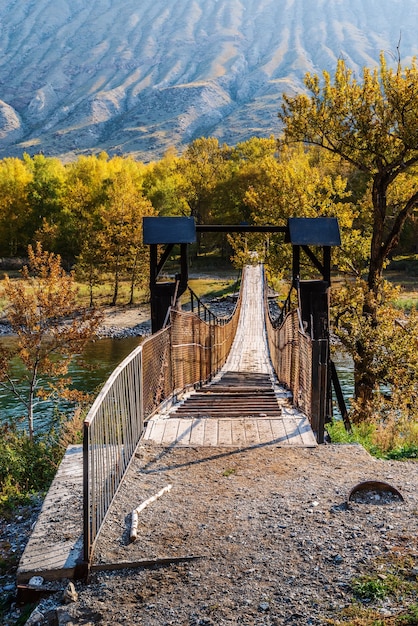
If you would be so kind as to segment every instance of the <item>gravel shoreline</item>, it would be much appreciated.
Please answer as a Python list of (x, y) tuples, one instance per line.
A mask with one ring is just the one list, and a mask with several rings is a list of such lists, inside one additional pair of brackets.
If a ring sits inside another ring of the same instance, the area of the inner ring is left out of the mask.
[[(353, 603), (351, 584), (353, 578), (367, 572), (379, 562), (383, 578), (386, 571), (385, 561), (407, 553), (410, 557), (412, 571), (418, 572), (418, 464), (413, 462), (382, 461), (373, 458), (359, 445), (324, 445), (314, 449), (282, 449), (272, 446), (239, 450), (177, 447), (168, 449), (143, 444), (139, 450), (109, 514), (95, 552), (95, 563), (102, 565), (145, 559), (199, 557), (182, 563), (170, 563), (152, 567), (93, 573), (88, 585), (77, 583), (78, 600), (66, 606), (57, 598), (40, 603), (35, 624), (142, 624), (146, 626), (192, 626), (275, 625), (315, 626), (334, 623), (341, 612)], [(385, 480), (400, 490), (405, 500), (373, 494), (359, 502), (346, 502), (352, 487), (364, 480)], [(133, 544), (129, 539), (131, 510), (169, 484), (172, 490), (148, 506), (140, 515), (138, 540)], [(384, 621), (404, 608), (407, 600), (400, 595), (371, 603)]]
[[(145, 304), (137, 306), (104, 307), (103, 311), (104, 319), (102, 324), (98, 330), (96, 335), (98, 339), (104, 338), (119, 339), (140, 336), (147, 336), (151, 334), (150, 304)], [(231, 315), (237, 298), (231, 297), (222, 297), (224, 298), (208, 299), (202, 298), (202, 300), (211, 310), (216, 315), (220, 317)], [(0, 337), (12, 337), (14, 334), (10, 325), (5, 318), (0, 319)]]

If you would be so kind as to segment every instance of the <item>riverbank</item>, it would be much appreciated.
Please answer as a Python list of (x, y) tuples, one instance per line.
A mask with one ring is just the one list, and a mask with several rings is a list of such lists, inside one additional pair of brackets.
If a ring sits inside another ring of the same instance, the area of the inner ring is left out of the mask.
[[(109, 513), (108, 522), (96, 546), (95, 563), (103, 568), (93, 573), (88, 585), (77, 581), (74, 601), (67, 604), (63, 596), (68, 580), (54, 586), (55, 594), (40, 603), (29, 622), (32, 626), (65, 623), (115, 625), (140, 623), (146, 626), (202, 625), (315, 626), (346, 624), (412, 624), (416, 603), (418, 557), (416, 548), (418, 491), (418, 463), (374, 459), (359, 445), (324, 445), (314, 449), (283, 449), (275, 445), (237, 450), (213, 448), (162, 448), (143, 444), (139, 448), (127, 476)], [(133, 504), (145, 501), (167, 485), (172, 485), (171, 491), (150, 504), (140, 515), (138, 542), (129, 541), (129, 523)], [(368, 480), (388, 482), (399, 490), (403, 499), (377, 488), (361, 492), (361, 497), (349, 497), (353, 487)], [(145, 559), (156, 562), (154, 567), (118, 569), (119, 562), (134, 563)]]
[[(107, 306), (100, 309), (103, 316), (103, 321), (97, 333), (97, 338), (104, 338), (119, 339), (140, 336), (146, 336), (151, 334), (151, 312), (149, 303), (139, 304), (141, 305)], [(221, 297), (208, 300), (202, 299), (215, 314), (221, 317), (230, 315), (235, 305), (236, 298), (232, 296)], [(5, 317), (0, 318), (0, 337), (4, 337), (13, 336), (12, 328)]]
[[(126, 306), (104, 307), (100, 310), (103, 315), (103, 321), (96, 335), (100, 338), (121, 338), (147, 335), (151, 333), (151, 324), (150, 305), (148, 303), (134, 306)], [(13, 331), (6, 317), (0, 318), (0, 336), (4, 337), (13, 336)]]
[[(100, 338), (105, 337), (117, 339), (138, 336), (145, 336), (151, 334), (151, 312), (149, 302), (141, 305), (132, 306), (104, 307), (102, 311), (104, 317), (103, 322), (98, 332)], [(233, 295), (207, 299), (202, 297), (202, 302), (216, 315), (220, 317), (229, 316), (232, 312), (236, 302), (237, 294)]]
[(147, 335), (151, 334), (151, 316), (149, 303), (141, 305), (133, 306), (106, 307), (102, 309), (103, 317), (103, 321), (97, 334), (99, 338), (107, 337), (108, 338), (122, 338)]

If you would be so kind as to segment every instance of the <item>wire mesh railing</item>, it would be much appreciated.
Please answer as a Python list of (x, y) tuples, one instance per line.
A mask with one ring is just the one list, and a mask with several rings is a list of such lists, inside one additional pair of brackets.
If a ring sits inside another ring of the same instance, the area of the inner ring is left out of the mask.
[(195, 313), (179, 310), (172, 310), (171, 315), (172, 343), (171, 341), (173, 369), (174, 387), (173, 392), (177, 393), (186, 388), (197, 383), (202, 383), (210, 379), (224, 364), (229, 353), (236, 332), (241, 306), (241, 291), (232, 314), (224, 318), (218, 318), (201, 303)]
[(271, 317), (266, 295), (265, 303), (267, 336), (271, 360), (278, 379), (292, 392), (294, 405), (300, 409), (308, 418), (318, 442), (323, 444), (328, 384), (329, 343), (327, 339), (313, 339), (305, 333), (301, 320), (299, 307), (289, 311), (281, 318), (279, 323)]
[[(217, 318), (212, 314), (205, 313), (202, 320), (197, 314), (172, 308), (170, 315), (170, 325), (148, 338), (137, 348), (114, 370), (93, 404), (84, 422), (83, 459), (84, 524), (83, 549), (84, 564), (87, 568), (91, 561), (96, 541), (112, 501), (130, 464), (144, 428), (144, 423), (166, 401), (191, 386), (200, 384), (210, 379), (225, 363), (235, 335), (241, 306), (241, 290), (234, 311), (229, 317)], [(200, 302), (199, 307), (202, 312), (204, 305)]]
[(311, 382), (312, 360), (312, 340), (300, 329), (298, 310), (296, 309), (286, 315), (281, 325), (276, 327), (270, 317), (266, 314), (266, 322), (267, 336), (271, 360), (278, 379), (292, 392), (294, 404), (311, 419), (311, 397), (312, 387)]

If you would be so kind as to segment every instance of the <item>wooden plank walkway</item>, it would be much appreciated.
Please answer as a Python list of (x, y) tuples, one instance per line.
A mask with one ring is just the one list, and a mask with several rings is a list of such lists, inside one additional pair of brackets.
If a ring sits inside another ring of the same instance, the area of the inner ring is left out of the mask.
[(169, 447), (174, 445), (194, 447), (198, 446), (217, 447), (236, 447), (240, 448), (264, 445), (313, 447), (317, 445), (309, 423), (305, 416), (289, 417), (284, 418), (279, 416), (275, 418), (266, 419), (241, 418), (228, 419), (224, 418), (176, 418), (156, 419), (149, 422), (143, 441)]
[(46, 580), (51, 580), (74, 577), (74, 573), (77, 561), (82, 556), (83, 500), (82, 479), (83, 475), (82, 446), (69, 446), (49, 490), (27, 545), (21, 558), (17, 573), (17, 584), (27, 583), (32, 576), (41, 576)]

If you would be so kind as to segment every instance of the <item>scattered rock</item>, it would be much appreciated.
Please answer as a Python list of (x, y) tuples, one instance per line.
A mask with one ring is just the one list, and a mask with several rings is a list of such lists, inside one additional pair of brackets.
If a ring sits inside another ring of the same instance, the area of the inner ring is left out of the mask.
[(43, 613), (42, 613), (37, 609), (35, 609), (30, 616), (26, 623), (26, 626), (42, 626), (45, 622), (45, 617)]
[[(95, 562), (107, 563), (183, 555), (200, 554), (202, 559), (156, 568), (92, 573), (90, 585), (78, 587), (78, 602), (67, 607), (74, 623), (85, 623), (91, 614), (100, 615), (96, 623), (108, 625), (116, 623), (140, 623), (152, 626), (187, 624), (232, 626), (239, 623), (263, 626), (285, 624), (322, 626), (351, 603), (350, 585), (353, 578), (383, 554), (390, 554), (399, 545), (413, 545), (418, 531), (418, 464), (398, 462), (391, 467), (391, 473), (400, 489), (408, 481), (408, 501), (399, 506), (399, 501), (388, 502), (383, 520), (380, 506), (341, 502), (355, 483), (363, 480), (373, 472), (380, 475), (387, 473), (387, 462), (373, 459), (359, 446), (321, 446), (314, 450), (268, 448), (233, 450), (234, 480), (219, 480), (231, 465), (231, 451), (223, 449), (162, 448), (145, 444), (140, 447), (108, 516), (96, 547)], [(173, 484), (169, 503), (162, 498), (142, 512), (138, 542), (130, 544), (127, 518), (132, 508), (132, 493), (139, 500), (144, 500), (168, 483)]]
[(63, 594), (63, 599), (66, 604), (68, 604), (72, 602), (76, 602), (78, 598), (78, 593), (77, 593), (73, 582), (70, 581)]
[[(95, 562), (107, 564), (175, 556), (200, 555), (200, 559), (148, 568), (136, 568), (92, 573), (89, 584), (72, 583), (78, 599), (65, 604), (62, 589), (55, 596), (55, 622), (51, 621), (52, 598), (42, 600), (37, 611), (45, 617), (42, 626), (80, 624), (142, 624), (147, 626), (210, 625), (234, 626), (238, 624), (320, 626), (338, 618), (342, 610), (352, 602), (351, 582), (379, 559), (414, 549), (418, 532), (418, 464), (411, 462), (390, 462), (390, 473), (395, 484), (409, 495), (404, 503), (392, 499), (383, 509), (372, 502), (363, 504), (345, 501), (353, 485), (371, 476), (388, 475), (389, 462), (372, 458), (359, 446), (323, 445), (313, 450), (270, 447), (238, 450), (210, 448), (165, 448), (143, 444), (138, 450), (110, 511), (95, 550)], [(145, 501), (168, 483), (174, 485), (168, 502), (163, 497), (142, 512), (137, 542), (129, 543), (129, 523), (133, 494), (135, 501)], [(372, 607), (384, 617), (398, 614), (402, 608), (402, 598), (393, 597)], [(233, 480), (224, 480), (223, 475), (232, 465), (235, 469)], [(408, 572), (418, 577), (418, 556)], [(6, 626), (15, 624), (17, 615), (5, 622)], [(307, 513), (307, 505), (314, 513)]]

